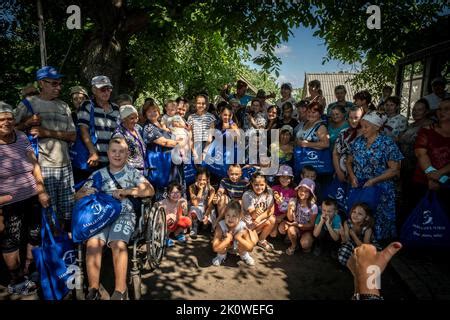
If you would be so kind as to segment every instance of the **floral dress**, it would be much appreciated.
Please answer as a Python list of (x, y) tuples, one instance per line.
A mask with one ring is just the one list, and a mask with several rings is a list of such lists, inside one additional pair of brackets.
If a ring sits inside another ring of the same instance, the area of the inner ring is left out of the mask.
[[(359, 136), (351, 146), (351, 153), (353, 157), (353, 170), (358, 182), (361, 186), (368, 180), (381, 175), (388, 169), (388, 161), (394, 161), (399, 162), (404, 158), (399, 149), (392, 138), (379, 134), (375, 140), (369, 148), (367, 148), (367, 139), (363, 136)], [(374, 212), (375, 222), (374, 232), (376, 240), (388, 239), (396, 236), (396, 229), (395, 222), (396, 218), (395, 207), (395, 187), (393, 179), (381, 182), (376, 185), (380, 188), (380, 200), (375, 213)]]

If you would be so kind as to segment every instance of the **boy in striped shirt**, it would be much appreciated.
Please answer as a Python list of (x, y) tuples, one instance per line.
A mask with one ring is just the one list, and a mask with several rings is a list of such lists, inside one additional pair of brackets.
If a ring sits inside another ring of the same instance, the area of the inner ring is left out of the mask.
[(214, 231), (215, 226), (224, 216), (224, 212), (226, 207), (229, 202), (234, 200), (239, 201), (242, 205), (242, 198), (243, 194), (247, 189), (249, 184), (246, 180), (242, 179), (242, 170), (240, 164), (231, 164), (228, 169), (228, 178), (223, 178), (220, 182), (219, 188), (213, 199), (213, 204), (217, 205), (218, 213), (218, 217), (215, 222), (213, 226)]

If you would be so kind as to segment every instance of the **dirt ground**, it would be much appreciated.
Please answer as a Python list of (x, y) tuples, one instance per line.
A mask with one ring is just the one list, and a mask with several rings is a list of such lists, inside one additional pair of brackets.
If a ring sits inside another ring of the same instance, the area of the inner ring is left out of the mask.
[[(177, 245), (173, 248), (169, 248), (159, 270), (144, 276), (144, 283), (148, 285), (148, 292), (144, 299), (187, 299), (206, 300), (210, 299), (257, 300), (284, 300), (288, 299), (301, 300), (348, 300), (353, 293), (353, 280), (349, 271), (341, 267), (336, 260), (325, 254), (317, 257), (312, 254), (305, 254), (297, 251), (292, 257), (283, 253), (287, 246), (281, 239), (274, 240), (275, 252), (269, 253), (258, 247), (254, 249), (252, 255), (255, 259), (256, 265), (252, 267), (247, 266), (237, 256), (229, 255), (223, 266), (217, 267), (212, 265), (211, 261), (214, 256), (210, 244), (210, 237), (205, 233), (196, 239), (192, 239), (185, 245)], [(383, 275), (382, 282), (383, 293), (387, 299), (401, 300), (409, 298), (409, 293), (389, 267)]]
[[(237, 256), (229, 255), (221, 267), (212, 266), (211, 261), (214, 256), (210, 243), (210, 235), (205, 231), (196, 239), (189, 239), (187, 244), (167, 249), (166, 254), (159, 269), (142, 275), (143, 281), (147, 286), (147, 293), (142, 299), (201, 300), (285, 300), (289, 299), (300, 300), (348, 300), (353, 292), (353, 283), (351, 274), (329, 255), (323, 254), (317, 257), (312, 254), (305, 254), (297, 251), (293, 256), (288, 256), (283, 252), (288, 246), (280, 239), (272, 240), (276, 251), (269, 253), (258, 247), (251, 253), (257, 264), (252, 267), (245, 265)], [(402, 282), (391, 269), (387, 268), (382, 279), (382, 292), (387, 300), (401, 300), (410, 299), (411, 295)], [(102, 283), (111, 294), (113, 290), (113, 275), (110, 258), (106, 255), (102, 272)], [(5, 270), (3, 265), (0, 270), (3, 275), (0, 279), (0, 300), (38, 299), (37, 295), (25, 297), (18, 297), (7, 293), (6, 289)]]

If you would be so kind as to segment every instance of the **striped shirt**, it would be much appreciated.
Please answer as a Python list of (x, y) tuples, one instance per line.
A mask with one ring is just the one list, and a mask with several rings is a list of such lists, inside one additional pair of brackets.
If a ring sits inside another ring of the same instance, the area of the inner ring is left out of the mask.
[(205, 114), (201, 115), (195, 114), (191, 114), (188, 119), (187, 123), (192, 129), (194, 142), (199, 141), (207, 141), (209, 136), (208, 131), (213, 123), (215, 123), (216, 119), (211, 113), (206, 112)]
[(223, 188), (230, 198), (235, 199), (241, 199), (249, 184), (247, 181), (243, 180), (239, 181), (235, 183), (233, 182), (228, 178), (224, 178), (220, 181), (220, 185), (219, 188)]
[[(46, 100), (40, 99), (37, 95), (27, 99), (33, 108), (33, 112), (40, 115), (41, 119), (41, 127), (49, 130), (75, 133), (76, 129), (72, 118), (70, 109), (67, 103), (57, 99), (51, 100)], [(70, 159), (68, 151), (69, 143), (61, 139), (51, 138), (38, 138), (39, 152), (39, 163), (42, 167), (59, 168), (64, 167), (70, 164)], [(21, 123), (28, 117), (32, 115), (21, 101), (15, 110), (15, 119), (16, 123)]]
[(15, 130), (15, 141), (9, 144), (0, 144), (0, 152), (1, 156), (0, 167), (0, 195), (10, 194), (13, 198), (8, 204), (19, 202), (27, 199), (37, 194), (36, 181), (33, 175), (33, 165), (27, 154), (29, 152), (33, 153), (33, 150), (26, 135), (23, 132)]
[[(101, 107), (98, 106), (95, 100), (93, 100), (94, 106), (95, 130), (98, 139), (95, 147), (97, 148), (99, 155), (99, 161), (102, 163), (108, 163), (107, 153), (109, 142), (113, 133), (118, 125), (119, 113), (119, 108), (116, 104), (110, 103), (110, 108), (106, 111)], [(91, 102), (88, 100), (83, 102), (78, 113), (78, 125), (89, 128), (90, 124), (90, 108)]]

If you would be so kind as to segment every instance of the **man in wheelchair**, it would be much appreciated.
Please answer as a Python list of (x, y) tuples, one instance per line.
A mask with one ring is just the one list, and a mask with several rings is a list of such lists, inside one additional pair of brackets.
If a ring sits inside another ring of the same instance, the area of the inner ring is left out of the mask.
[[(122, 202), (122, 211), (116, 220), (104, 228), (98, 233), (87, 240), (86, 245), (86, 265), (88, 280), (88, 291), (86, 297), (87, 300), (99, 300), (100, 273), (102, 258), (102, 252), (105, 244), (112, 249), (113, 264), (115, 279), (115, 290), (110, 300), (128, 300), (127, 284), (128, 250), (127, 245), (134, 231), (136, 223), (136, 214), (133, 208), (133, 204), (130, 198), (139, 198), (152, 197), (154, 194), (154, 188), (140, 172), (134, 168), (126, 164), (129, 150), (125, 139), (121, 138), (115, 138), (110, 140), (109, 147), (107, 153), (110, 165), (95, 172), (94, 172), (88, 180), (76, 194), (76, 199), (78, 200), (97, 191), (101, 191), (111, 195)], [(101, 190), (97, 190), (93, 188), (93, 177), (97, 172), (101, 174), (102, 180)]]

